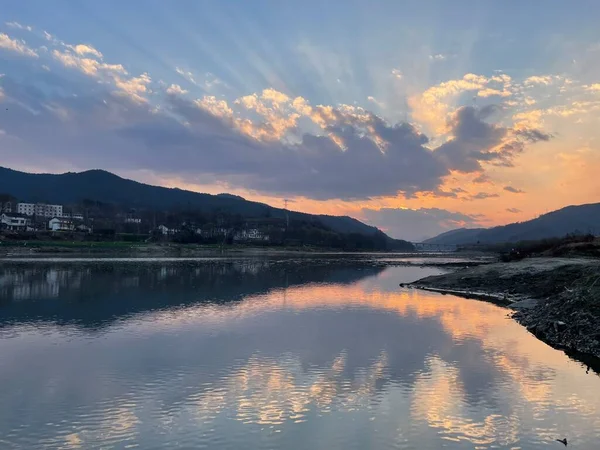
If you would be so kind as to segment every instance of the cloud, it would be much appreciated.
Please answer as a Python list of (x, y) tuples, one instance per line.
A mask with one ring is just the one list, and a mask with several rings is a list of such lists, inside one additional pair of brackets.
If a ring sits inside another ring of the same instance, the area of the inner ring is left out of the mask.
[(499, 96), (506, 97), (512, 95), (511, 88), (512, 78), (504, 73), (490, 77), (468, 73), (460, 79), (449, 80), (429, 88), (421, 94), (409, 97), (408, 102), (412, 110), (412, 115), (414, 119), (430, 126), (435, 133), (447, 133), (448, 115), (451, 109), (450, 102), (462, 93), (476, 91), (476, 95), (483, 97)]
[(480, 175), (473, 179), (473, 182), (476, 183), (482, 184), (487, 183), (491, 183), (491, 178), (487, 175), (485, 173), (481, 173)]
[(39, 56), (34, 50), (27, 46), (26, 42), (22, 40), (12, 39), (8, 35), (4, 33), (0, 33), (0, 49), (8, 50), (19, 54), (23, 56), (34, 58), (39, 58)]
[(593, 84), (585, 86), (586, 90), (596, 92), (600, 92), (600, 83), (596, 83), (594, 84)]
[[(190, 182), (217, 178), (232, 185), (274, 194), (294, 194), (316, 199), (344, 198), (353, 199), (393, 194), (400, 190), (410, 192), (436, 189), (448, 171), (423, 144), (428, 140), (408, 124), (390, 126), (375, 116), (369, 116), (369, 121), (360, 127), (360, 117), (335, 110), (327, 130), (340, 137), (347, 149), (343, 151), (330, 136), (304, 133), (297, 144), (257, 140), (236, 129), (229, 120), (207, 105), (218, 101), (205, 99), (199, 104), (175, 95), (169, 96), (161, 109), (168, 113), (155, 112), (147, 105), (133, 101), (131, 97), (115, 97), (82, 87), (76, 96), (61, 97), (58, 92), (46, 93), (12, 82), (3, 84), (9, 95), (19, 95), (26, 99), (29, 108), (44, 112), (43, 104), (52, 104), (65, 110), (68, 120), (64, 122), (51, 112), (32, 115), (26, 109), (12, 115), (5, 127), (8, 133), (24, 138), (19, 152), (22, 158), (52, 154), (54, 162), (67, 161), (82, 168), (99, 167), (110, 169), (142, 168), (168, 174), (177, 174)], [(363, 134), (364, 127), (369, 127), (386, 142), (387, 149), (384, 154), (373, 140)]]
[(74, 53), (68, 51), (64, 52), (55, 49), (51, 52), (54, 58), (65, 66), (65, 67), (74, 68), (89, 76), (97, 76), (102, 72), (111, 74), (127, 74), (125, 68), (120, 64), (107, 64), (92, 58), (82, 57)]
[(93, 47), (89, 45), (83, 44), (79, 44), (75, 45), (65, 45), (72, 50), (77, 54), (81, 56), (91, 55), (99, 59), (103, 58), (103, 54)]
[(116, 76), (114, 77), (114, 81), (119, 93), (129, 96), (132, 99), (137, 102), (145, 102), (147, 101), (144, 95), (149, 92), (148, 86), (152, 80), (147, 73), (144, 73), (139, 76), (126, 79)]
[[(102, 53), (90, 45), (80, 44), (75, 45), (67, 44), (62, 44), (70, 50), (64, 51), (53, 49), (52, 56), (58, 61), (68, 68), (73, 68), (90, 77), (99, 78), (103, 81), (112, 84), (116, 89), (115, 93), (119, 95), (126, 95), (136, 102), (147, 102), (146, 94), (152, 93), (149, 86), (152, 80), (149, 74), (144, 73), (136, 77), (127, 77), (128, 73), (123, 65), (105, 63), (102, 59)], [(93, 57), (88, 57), (84, 55), (90, 55)]]
[(470, 199), (474, 200), (478, 200), (491, 198), (495, 198), (499, 197), (499, 194), (495, 193), (492, 193), (480, 192), (476, 194), (471, 196)]
[(12, 21), (14, 22), (5, 22), (6, 26), (10, 28), (17, 29), (25, 30), (30, 32), (33, 31), (33, 27), (20, 24), (21, 23), (16, 22)]
[[(461, 189), (442, 189), (445, 178), (454, 171), (482, 175), (484, 164), (510, 164), (514, 155), (523, 150), (524, 142), (519, 145), (510, 142), (511, 129), (491, 123), (498, 108), (492, 105), (481, 108), (463, 107), (448, 116), (449, 141), (436, 147), (417, 127), (407, 123), (392, 123), (364, 108), (354, 105), (313, 105), (305, 98), (270, 88), (231, 100), (209, 94), (195, 99), (178, 84), (152, 84), (151, 74), (130, 76), (122, 65), (105, 63), (100, 51), (88, 44), (67, 44), (52, 38), (53, 49), (49, 54), (64, 66), (86, 75), (62, 80), (60, 71), (47, 72), (34, 69), (37, 77), (41, 73), (61, 88), (42, 90), (30, 85), (22, 85), (11, 79), (2, 81), (6, 94), (17, 106), (4, 130), (22, 140), (13, 153), (44, 161), (51, 154), (55, 164), (66, 163), (82, 168), (100, 167), (111, 170), (141, 169), (177, 177), (184, 182), (203, 184), (216, 180), (234, 187), (283, 196), (296, 195), (318, 200), (338, 199), (353, 200), (401, 194), (408, 197), (421, 193), (435, 197), (468, 198)], [(501, 74), (490, 78), (467, 74), (462, 81), (479, 86), (510, 83), (510, 77)], [(177, 67), (177, 72), (194, 82), (201, 84), (192, 73)]]
[(543, 76), (532, 76), (524, 80), (524, 84), (527, 85), (549, 85), (554, 81), (554, 77), (549, 75), (545, 75)]
[(195, 85), (199, 85), (198, 84), (192, 72), (188, 71), (185, 70), (179, 67), (176, 67), (176, 72), (190, 82)]
[(518, 213), (522, 212), (522, 211), (516, 208), (507, 208), (506, 211), (512, 213), (516, 213), (514, 214)]
[(489, 107), (478, 109), (471, 107), (463, 107), (456, 112), (450, 122), (451, 133), (453, 137), (435, 150), (435, 154), (444, 161), (446, 166), (453, 170), (465, 173), (482, 171), (482, 162), (489, 162), (510, 160), (513, 154), (507, 149), (495, 149), (501, 143), (507, 134), (507, 129), (484, 121), (494, 112), (495, 107)]
[(540, 141), (548, 141), (554, 136), (551, 134), (545, 133), (538, 129), (525, 128), (521, 128), (514, 131), (514, 134), (525, 139), (527, 141), (533, 143)]
[(506, 186), (505, 185), (504, 190), (513, 193), (525, 193), (525, 191), (515, 188), (511, 186)]
[[(176, 175), (186, 182), (195, 182), (216, 179), (234, 186), (277, 195), (297, 195), (319, 200), (334, 199), (363, 199), (400, 193), (409, 196), (419, 192), (429, 192), (436, 196), (457, 197), (457, 192), (441, 190), (443, 180), (452, 170), (481, 172), (481, 162), (489, 162), (501, 157), (488, 149), (506, 134), (506, 129), (484, 122), (493, 113), (493, 108), (475, 110), (469, 107), (459, 110), (452, 121), (453, 140), (432, 151), (427, 146), (429, 139), (410, 124), (391, 124), (369, 111), (350, 105), (312, 107), (307, 100), (300, 97), (292, 98), (274, 89), (243, 97), (231, 105), (211, 95), (197, 100), (186, 99), (178, 92), (165, 88), (165, 97), (158, 110), (143, 102), (151, 79), (148, 74), (129, 79), (115, 78), (115, 85), (125, 96), (113, 97), (108, 84), (98, 85), (93, 89), (86, 87), (83, 79), (77, 84), (64, 82), (78, 94), (62, 96), (58, 91), (44, 93), (14, 82), (4, 83), (8, 95), (21, 98), (29, 109), (44, 112), (35, 116), (22, 110), (20, 123), (5, 127), (9, 133), (23, 138), (23, 155), (43, 155), (42, 149), (54, 149), (51, 153), (55, 161), (68, 161), (83, 168), (100, 167), (112, 170), (138, 168)], [(297, 129), (293, 124), (300, 118), (312, 121), (321, 132), (315, 134)], [(244, 115), (244, 111), (254, 112), (266, 121), (256, 121)], [(296, 140), (289, 140), (283, 131), (296, 135)], [(272, 139), (273, 132), (283, 139)], [(44, 105), (53, 105), (52, 112)]]
[(180, 67), (176, 67), (175, 70), (178, 74), (194, 85), (201, 88), (207, 92), (211, 92), (215, 88), (220, 86), (226, 88), (230, 87), (226, 83), (211, 73), (207, 72), (202, 79), (197, 75), (188, 70), (186, 70)]
[(202, 99), (199, 99), (194, 102), (196, 105), (204, 109), (214, 116), (223, 119), (233, 119), (233, 110), (229, 106), (225, 100), (219, 100), (214, 96), (206, 96)]
[(173, 94), (182, 95), (188, 93), (188, 91), (183, 89), (180, 85), (176, 84), (171, 84), (169, 88), (168, 87), (166, 93)]
[(456, 55), (450, 54), (442, 54), (441, 53), (437, 54), (429, 55), (429, 60), (434, 61), (445, 61), (449, 59), (454, 57)]
[(479, 226), (478, 217), (461, 213), (448, 211), (443, 209), (433, 208), (407, 209), (409, 208), (386, 208), (378, 210), (365, 208), (360, 212), (359, 217), (365, 220), (369, 223), (385, 231), (395, 238), (405, 239), (415, 242), (419, 242), (455, 228), (468, 227)]
[(372, 96), (368, 96), (367, 99), (370, 103), (371, 102), (376, 105), (380, 108), (383, 109), (385, 108), (385, 104), (383, 102), (379, 101), (374, 97)]
[(399, 80), (402, 80), (403, 78), (403, 74), (401, 70), (397, 69), (393, 68), (395, 69), (392, 69), (391, 73), (393, 77)]

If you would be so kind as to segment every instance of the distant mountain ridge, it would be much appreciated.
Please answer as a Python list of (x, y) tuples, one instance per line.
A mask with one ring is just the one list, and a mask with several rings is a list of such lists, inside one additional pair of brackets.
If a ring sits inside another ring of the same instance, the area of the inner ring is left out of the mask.
[[(286, 210), (261, 203), (249, 201), (241, 197), (225, 193), (216, 195), (200, 193), (173, 188), (154, 186), (122, 178), (112, 173), (102, 170), (91, 170), (77, 173), (71, 172), (60, 174), (33, 174), (0, 167), (0, 193), (10, 194), (22, 201), (64, 204), (75, 204), (87, 199), (139, 208), (165, 209), (181, 207), (189, 207), (204, 211), (219, 210), (248, 217), (262, 217), (266, 215), (276, 218), (285, 218)], [(364, 235), (372, 235), (381, 231), (356, 219), (346, 216), (315, 215), (299, 212), (289, 211), (290, 220), (318, 220), (324, 225), (339, 233), (356, 233)]]
[(596, 234), (600, 233), (600, 203), (572, 205), (543, 215), (535, 219), (486, 229), (482, 228), (468, 229), (464, 228), (448, 231), (425, 241), (425, 243), (447, 245), (459, 245), (480, 243), (485, 244), (545, 239), (555, 237), (562, 237), (571, 233), (577, 233), (581, 234), (588, 233)]

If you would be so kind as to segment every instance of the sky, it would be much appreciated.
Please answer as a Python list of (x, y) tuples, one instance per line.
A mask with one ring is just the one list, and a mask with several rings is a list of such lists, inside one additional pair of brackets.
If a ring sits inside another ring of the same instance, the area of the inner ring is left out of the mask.
[(210, 1), (81, 2), (32, 0), (4, 4), (0, 13), (0, 166), (33, 172), (56, 173), (100, 168), (137, 181), (210, 193), (228, 192), (276, 206), (314, 213), (349, 215), (378, 227), (395, 237), (418, 241), (457, 227), (486, 227), (531, 219), (567, 205), (600, 201), (600, 37), (598, 0), (496, 1), (491, 0), (338, 2)]

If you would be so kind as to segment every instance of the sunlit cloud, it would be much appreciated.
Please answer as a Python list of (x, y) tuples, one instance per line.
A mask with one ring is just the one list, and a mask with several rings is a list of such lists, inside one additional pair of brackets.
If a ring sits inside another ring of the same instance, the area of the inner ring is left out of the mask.
[(14, 39), (10, 37), (4, 33), (0, 33), (0, 49), (7, 50), (19, 54), (23, 56), (34, 58), (40, 58), (37, 52), (31, 48), (27, 46), (26, 42), (22, 40)]
[(511, 95), (511, 77), (505, 74), (495, 75), (491, 77), (469, 73), (465, 75), (460, 79), (449, 80), (429, 88), (420, 94), (409, 97), (408, 102), (412, 110), (412, 115), (414, 119), (431, 127), (435, 133), (445, 133), (449, 130), (447, 124), (452, 108), (452, 103), (459, 94), (466, 92), (473, 92), (476, 96), (485, 97), (497, 96), (502, 97), (507, 97)]
[(527, 85), (532, 85), (536, 84), (549, 85), (554, 81), (554, 77), (549, 75), (544, 75), (546, 76), (531, 76), (524, 80), (524, 84)]
[(102, 53), (97, 50), (93, 47), (89, 45), (81, 44), (75, 45), (66, 45), (73, 51), (78, 55), (83, 56), (88, 54), (100, 59), (104, 58), (103, 57)]
[(100, 72), (105, 72), (109, 74), (116, 73), (126, 74), (127, 72), (121, 64), (107, 64), (97, 60), (85, 57), (82, 57), (77, 54), (69, 52), (62, 52), (58, 50), (53, 50), (52, 54), (54, 58), (65, 66), (71, 68), (76, 68), (86, 75), (93, 76), (99, 75)]
[(188, 91), (183, 89), (180, 85), (176, 84), (172, 84), (168, 87), (166, 92), (170, 94), (183, 95), (188, 93)]

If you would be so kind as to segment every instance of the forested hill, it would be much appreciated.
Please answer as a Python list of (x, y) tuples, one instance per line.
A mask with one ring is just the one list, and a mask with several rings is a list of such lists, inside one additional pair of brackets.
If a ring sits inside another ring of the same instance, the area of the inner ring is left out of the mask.
[[(50, 174), (33, 174), (0, 167), (0, 193), (9, 194), (22, 201), (51, 203), (67, 205), (80, 203), (86, 200), (90, 200), (126, 206), (130, 208), (145, 208), (157, 210), (192, 209), (209, 212), (217, 211), (240, 215), (246, 218), (268, 217), (277, 218), (285, 218), (286, 210), (261, 203), (246, 200), (241, 197), (229, 194), (212, 195), (172, 188), (154, 186), (122, 178), (104, 170), (92, 170), (78, 173)], [(317, 220), (327, 227), (339, 233), (355, 233), (371, 236), (380, 231), (351, 217), (345, 216), (314, 215), (289, 211), (290, 220), (307, 221)], [(398, 243), (405, 242), (387, 238)]]
[(484, 244), (537, 240), (564, 236), (568, 234), (600, 234), (600, 202), (595, 204), (573, 205), (542, 215), (535, 219), (487, 229), (480, 228), (476, 229), (458, 229), (447, 232), (426, 241), (433, 244), (458, 245), (479, 243)]

